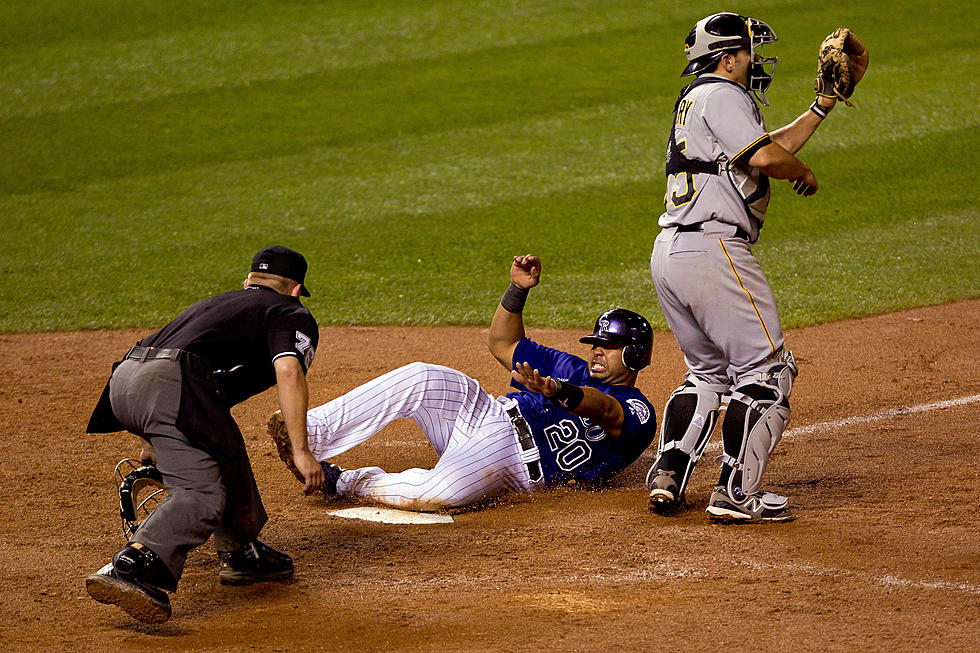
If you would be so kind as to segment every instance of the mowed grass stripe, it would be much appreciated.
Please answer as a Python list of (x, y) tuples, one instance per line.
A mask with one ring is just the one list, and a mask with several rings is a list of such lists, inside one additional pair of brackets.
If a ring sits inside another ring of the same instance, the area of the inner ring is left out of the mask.
[(557, 0), (517, 3), (507, 0), (476, 2), (276, 2), (237, 3), (178, 0), (166, 3), (125, 0), (34, 3), (30, 11), (13, 3), (0, 5), (0, 94), (6, 98), (0, 109), (0, 118), (32, 115), (95, 105), (139, 101), (224, 87), (237, 87), (270, 80), (283, 80), (358, 67), (431, 59), (625, 29), (648, 28), (652, 34), (673, 34), (700, 16), (698, 7), (670, 3), (599, 0), (571, 3)]
[[(648, 179), (661, 185), (663, 114), (658, 110), (666, 98), (656, 102), (636, 102), (569, 111), (526, 123), (521, 121), (345, 148), (325, 148), (299, 155), (202, 167), (177, 173), (131, 178), (98, 184), (67, 194), (41, 194), (0, 200), (3, 213), (13, 219), (14, 238), (18, 224), (32, 230), (34, 221), (15, 218), (63, 213), (77, 222), (98, 221), (106, 231), (129, 230), (135, 235), (157, 216), (196, 236), (201, 213), (233, 215), (243, 195), (252, 200), (239, 217), (255, 220), (267, 212), (276, 219), (294, 215), (285, 224), (326, 226), (352, 220), (383, 220), (386, 215), (444, 211), (484, 206), (523, 197), (544, 196), (593, 186)], [(960, 121), (975, 125), (977, 117), (939, 111), (941, 99), (918, 104), (924, 115), (936, 115), (932, 121), (917, 120), (873, 130), (868, 123), (893, 101), (871, 96), (856, 110), (841, 107), (803, 152), (823, 181), (828, 173), (844, 173), (823, 191), (849, 193), (854, 178), (863, 181), (859, 192), (887, 197), (894, 170), (907, 168), (905, 145), (887, 159), (895, 168), (886, 175), (870, 173), (860, 160), (867, 155), (880, 160), (887, 152), (867, 147), (891, 140), (924, 135), (927, 125), (936, 134), (960, 125), (958, 132), (939, 139), (941, 152), (949, 150), (946, 141), (976, 143), (976, 135)], [(976, 196), (971, 186), (959, 189), (951, 198)], [(837, 140), (847, 140), (849, 147), (840, 151)], [(947, 184), (939, 182), (936, 188), (946, 194)], [(913, 137), (907, 147), (921, 146)], [(890, 221), (890, 211), (880, 215)]]
[[(524, 197), (546, 196), (592, 186), (663, 176), (662, 114), (650, 103), (629, 102), (569, 111), (531, 121), (517, 121), (450, 132), (407, 137), (349, 147), (323, 148), (300, 154), (202, 166), (181, 171), (109, 180), (62, 193), (39, 193), (0, 198), (0, 206), (11, 212), (54, 212), (70, 203), (78, 221), (96, 220), (108, 230), (141, 230), (143, 226), (132, 221), (132, 211), (170, 214), (173, 222), (193, 229), (191, 217), (203, 207), (222, 213), (239, 208), (243, 194), (251, 198), (243, 216), (257, 220), (266, 212), (276, 216), (293, 215), (296, 225), (338, 226), (349, 221), (383, 221), (389, 215), (432, 213), (487, 206)], [(119, 197), (126, 197), (125, 207), (119, 205)]]
[[(375, 67), (367, 77), (349, 72), (164, 98), (145, 103), (117, 105), (0, 122), (0, 141), (9, 145), (7, 156), (0, 158), (0, 191), (8, 194), (68, 189), (106, 179), (192, 168), (219, 162), (260, 159), (316, 149), (386, 141), (393, 135), (440, 134), (500, 122), (517, 123), (578, 107), (656, 100), (659, 121), (666, 121), (677, 82), (667, 88), (643, 61), (649, 35), (642, 30), (483, 52), (463, 67), (454, 59)], [(888, 138), (890, 134), (925, 133), (955, 121), (960, 125), (977, 123), (977, 115), (967, 107), (970, 95), (904, 95), (888, 92), (898, 84), (930, 84), (951, 89), (962, 76), (959, 68), (976, 64), (977, 53), (955, 52), (909, 71), (885, 66), (865, 81), (866, 111), (838, 111), (873, 135)], [(808, 85), (809, 74), (790, 69), (772, 97), (775, 106), (768, 121), (775, 126), (791, 119), (802, 108), (797, 89)], [(601, 85), (581, 85), (558, 74), (567, 67), (602, 69), (607, 75)], [(847, 130), (822, 129), (820, 137), (837, 146), (847, 145)], [(532, 72), (525, 62), (535, 61)], [(833, 123), (843, 122), (834, 114)]]
[[(664, 186), (659, 180), (597, 186), (445, 212), (388, 215), (383, 219), (321, 224), (314, 213), (293, 212), (290, 194), (265, 199), (277, 209), (236, 217), (230, 196), (225, 205), (210, 204), (210, 198), (183, 198), (179, 206), (152, 207), (137, 216), (110, 215), (123, 226), (117, 230), (95, 209), (82, 221), (66, 220), (60, 230), (37, 228), (18, 234), (28, 250), (27, 260), (0, 257), (0, 263), (14, 281), (0, 299), (0, 323), (14, 330), (159, 324), (195, 298), (237, 286), (242, 271), (225, 263), (244, 251), (252, 251), (272, 238), (303, 249), (311, 261), (310, 284), (316, 292), (310, 304), (325, 323), (484, 324), (501, 290), (500, 266), (514, 253), (534, 252), (544, 256), (549, 282), (537, 290), (531, 316), (542, 326), (568, 327), (587, 323), (597, 308), (621, 303), (642, 311), (662, 328), (646, 267)], [(762, 242), (756, 248), (790, 327), (813, 323), (838, 313), (873, 312), (876, 300), (893, 309), (980, 294), (977, 265), (980, 222), (969, 194), (949, 195), (949, 189), (970, 187), (972, 173), (965, 167), (951, 170), (929, 166), (937, 150), (951, 157), (968, 156), (968, 130), (894, 141), (853, 158), (853, 167), (839, 166), (840, 153), (828, 152), (817, 157), (816, 169), (825, 171), (822, 191), (812, 198), (799, 198), (783, 182), (777, 186)], [(848, 188), (848, 177), (859, 165), (878, 185), (863, 193)], [(896, 158), (920, 173), (895, 186), (879, 183), (894, 171)], [(50, 252), (61, 245), (64, 255), (49, 267)], [(100, 288), (99, 279), (111, 280), (109, 294)], [(35, 285), (40, 277), (50, 280), (43, 291)]]
[[(116, 105), (22, 119), (9, 119), (0, 123), (0, 141), (11, 143), (11, 156), (0, 159), (0, 189), (8, 193), (65, 188), (102, 179), (185, 168), (205, 163), (271, 156), (322, 147), (385, 140), (394, 135), (432, 133), (519, 118), (527, 119), (560, 110), (650, 95), (651, 87), (641, 56), (650, 41), (642, 31), (570, 39), (559, 42), (481, 52), (463, 62), (455, 58), (397, 64), (341, 72), (170, 97), (144, 103)], [(570, 66), (603, 68), (612, 74), (600, 85), (583, 85), (560, 74)]]
[(980, 258), (980, 211), (975, 207), (952, 212), (897, 216), (890, 228), (882, 230), (877, 224), (825, 234), (818, 238), (785, 239), (768, 243), (760, 249), (763, 266), (774, 288), (784, 327), (788, 328), (969, 298), (980, 295), (980, 272), (976, 263)]
[[(663, 192), (646, 185), (591, 188), (578, 192), (447, 214), (393, 215), (380, 222), (351, 221), (328, 229), (312, 224), (285, 230), (274, 215), (243, 219), (215, 238), (215, 231), (229, 216), (204, 217), (196, 224), (173, 234), (166, 211), (155, 212), (119, 234), (99, 220), (97, 213), (83, 223), (64, 222), (67, 233), (44, 229), (35, 230), (26, 248), (29, 258), (22, 261), (0, 254), (0, 267), (25, 283), (8, 286), (0, 296), (0, 323), (15, 331), (76, 328), (113, 328), (161, 324), (194, 299), (237, 287), (244, 273), (239, 253), (252, 251), (272, 239), (301, 249), (312, 263), (307, 280), (315, 296), (306, 302), (324, 324), (484, 324), (502, 291), (501, 278), (511, 254), (534, 250), (545, 256), (555, 285), (570, 261), (622, 269), (642, 255), (639, 250), (611, 252), (594, 237), (597, 230), (608, 230), (616, 241), (623, 231), (616, 223), (617, 211), (635, 212), (656, 203)], [(566, 306), (549, 306), (547, 291), (541, 295), (541, 308), (559, 319)], [(556, 241), (556, 230), (575, 230), (579, 235), (562, 245)], [(48, 278), (54, 292), (39, 292), (35, 279)], [(59, 245), (58, 264), (48, 267), (45, 261)], [(649, 223), (644, 220), (635, 237), (642, 240), (649, 232)], [(556, 225), (552, 212), (560, 211), (563, 219)], [(593, 300), (586, 290), (579, 301)]]
[[(662, 44), (684, 31), (711, 6), (707, 3), (678, 4), (657, 2), (560, 2), (513, 3), (508, 0), (475, 3), (419, 2), (306, 3), (302, 2), (231, 4), (222, 2), (176, 1), (167, 4), (113, 0), (78, 2), (52, 1), (0, 4), (0, 118), (27, 117), (85, 107), (152, 100), (159, 97), (294, 78), (343, 69), (443, 57), (624, 29), (647, 29), (654, 44)], [(904, 33), (900, 43), (878, 35), (894, 28), (899, 11), (884, 15), (860, 4), (834, 10), (836, 20), (856, 26), (874, 46), (875, 64), (919, 46), (926, 47), (940, 39), (946, 50), (972, 47), (973, 39), (951, 27), (963, 24), (955, 11), (944, 11), (944, 20), (930, 21)], [(781, 69), (802, 61), (811, 69), (814, 44), (824, 33), (813, 24), (823, 20), (823, 11), (803, 2), (734, 3), (730, 9), (749, 8), (779, 27)], [(655, 66), (668, 60), (660, 46), (650, 61)], [(924, 2), (905, 2), (909, 16)], [(903, 69), (914, 69), (918, 62), (900, 58)]]
[[(176, 223), (192, 222), (203, 208), (213, 213), (231, 212), (245, 195), (251, 200), (242, 215), (252, 220), (263, 213), (291, 217), (285, 224), (326, 226), (352, 220), (383, 220), (387, 215), (445, 211), (484, 206), (523, 197), (544, 196), (588, 187), (648, 179), (660, 185), (663, 168), (663, 141), (669, 119), (670, 95), (560, 112), (531, 120), (520, 119), (483, 126), (342, 147), (327, 147), (289, 156), (262, 158), (105, 182), (74, 192), (73, 209), (78, 220), (95, 215), (113, 229), (144, 228), (131, 220), (133, 212), (151, 218), (159, 208)], [(977, 125), (977, 114), (945, 111), (945, 98), (933, 94), (913, 103), (870, 90), (857, 98), (860, 108), (839, 107), (802, 153), (821, 179), (835, 170), (846, 170), (845, 177), (827, 188), (848, 193), (852, 179), (866, 180), (861, 192), (890, 193), (889, 178), (868, 176), (866, 165), (854, 165), (866, 155), (883, 156), (873, 148), (885, 142), (953, 130), (962, 132), (947, 137), (976, 143), (977, 136), (966, 127)], [(19, 204), (36, 213), (54, 212), (66, 197), (42, 194), (31, 202), (7, 201), (8, 215), (17, 216)], [(894, 161), (896, 171), (907, 166), (901, 151)], [(921, 73), (929, 76), (945, 66), (938, 63)], [(798, 112), (801, 102), (783, 98), (781, 104), (796, 104)], [(892, 80), (878, 77), (877, 86), (887, 86)], [(823, 152), (834, 152), (836, 156), (820, 158)]]

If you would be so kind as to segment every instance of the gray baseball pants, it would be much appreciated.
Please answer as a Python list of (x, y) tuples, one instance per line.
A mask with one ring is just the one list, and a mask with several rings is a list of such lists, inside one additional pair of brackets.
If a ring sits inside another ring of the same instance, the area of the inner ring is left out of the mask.
[(704, 381), (725, 385), (738, 382), (783, 347), (783, 337), (774, 296), (759, 263), (746, 240), (734, 236), (735, 226), (712, 221), (704, 224), (703, 231), (678, 232), (676, 228), (664, 228), (656, 239), (651, 259), (651, 271), (664, 316), (682, 351), (689, 370)]
[(180, 362), (164, 359), (140, 361), (127, 358), (115, 369), (110, 381), (110, 399), (113, 411), (125, 428), (149, 441), (154, 448), (157, 466), (163, 477), (167, 497), (140, 526), (133, 538), (156, 553), (178, 581), (189, 551), (207, 541), (213, 532), (217, 551), (234, 550), (248, 543), (265, 522), (266, 516), (257, 494), (237, 493), (236, 501), (252, 502), (253, 522), (245, 533), (221, 523), (229, 491), (222, 482), (222, 464), (210, 454), (197, 447), (176, 427), (183, 383)]

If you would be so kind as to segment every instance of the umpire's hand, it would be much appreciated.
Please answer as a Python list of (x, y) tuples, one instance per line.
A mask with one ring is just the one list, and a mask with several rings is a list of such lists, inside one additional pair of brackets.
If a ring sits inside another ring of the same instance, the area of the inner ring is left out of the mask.
[(304, 493), (308, 495), (322, 488), (324, 481), (324, 474), (321, 466), (308, 449), (304, 451), (294, 451), (294, 463), (296, 467), (304, 477)]

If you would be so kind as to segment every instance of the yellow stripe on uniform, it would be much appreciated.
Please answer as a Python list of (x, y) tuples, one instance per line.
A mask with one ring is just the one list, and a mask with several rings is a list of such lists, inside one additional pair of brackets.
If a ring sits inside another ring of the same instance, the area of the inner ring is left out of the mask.
[(776, 349), (769, 332), (751, 294), (745, 287), (735, 267), (734, 263), (727, 250), (721, 238), (718, 241), (728, 261), (741, 289), (746, 293), (767, 338), (774, 355)]
[(770, 134), (766, 133), (748, 145), (739, 152), (734, 156), (730, 158), (730, 161), (738, 161), (741, 156), (754, 147), (759, 143), (765, 139), (770, 138)]

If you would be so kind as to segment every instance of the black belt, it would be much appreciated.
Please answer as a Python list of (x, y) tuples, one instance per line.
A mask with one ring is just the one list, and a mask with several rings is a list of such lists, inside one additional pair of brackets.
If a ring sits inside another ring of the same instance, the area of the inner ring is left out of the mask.
[[(694, 223), (696, 224), (680, 225), (675, 226), (677, 232), (702, 232), (703, 230), (704, 223)], [(749, 240), (749, 235), (740, 227), (736, 227), (734, 237), (746, 240)]]
[(182, 353), (182, 350), (174, 348), (161, 348), (134, 346), (127, 353), (123, 360), (137, 360), (141, 362), (148, 360), (164, 359), (177, 360)]
[[(517, 434), (519, 443), (523, 452), (536, 448), (530, 428), (526, 420), (522, 415), (516, 402), (512, 403), (508, 402), (503, 404), (505, 411), (513, 425)], [(526, 463), (531, 481), (537, 483), (543, 479), (543, 475), (540, 460), (530, 462)]]

